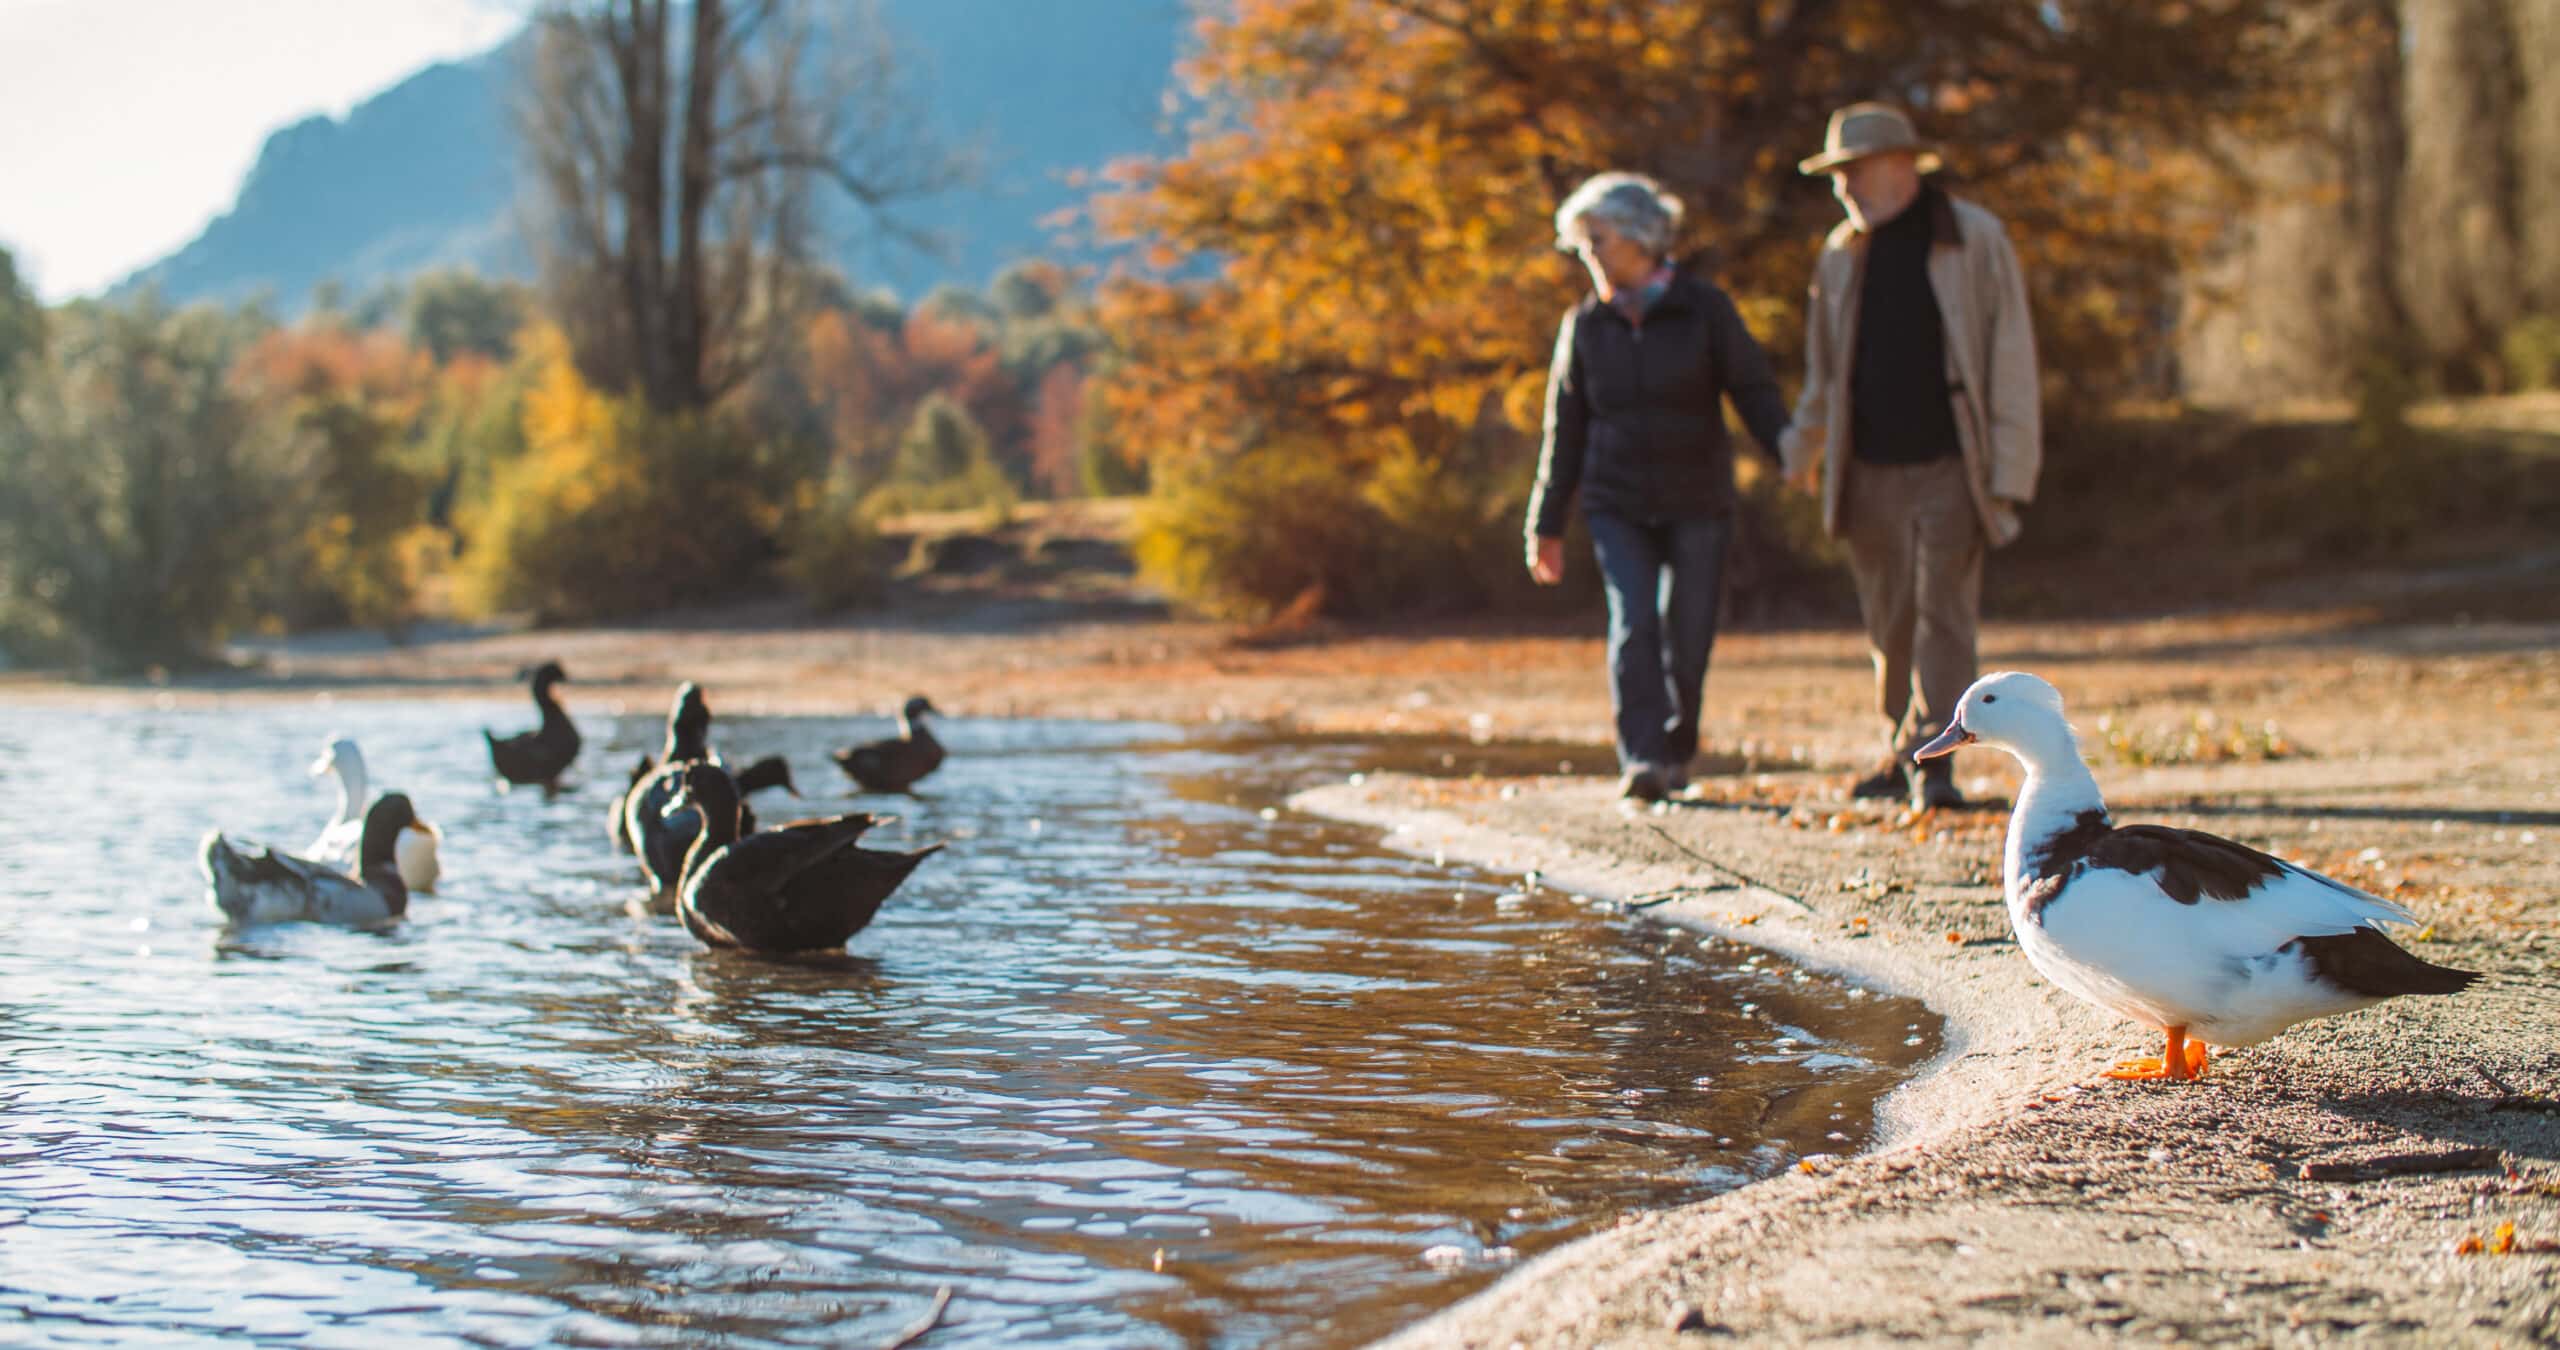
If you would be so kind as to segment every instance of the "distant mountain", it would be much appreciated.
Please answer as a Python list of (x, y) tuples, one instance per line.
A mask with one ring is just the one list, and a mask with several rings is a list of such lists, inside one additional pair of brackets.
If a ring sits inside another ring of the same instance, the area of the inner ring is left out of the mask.
[[(826, 230), (838, 261), (859, 286), (887, 285), (911, 299), (946, 281), (979, 287), (1008, 262), (1033, 255), (1073, 259), (1038, 222), (1083, 197), (1063, 177), (1122, 155), (1167, 149), (1161, 108), (1184, 19), (1184, 0), (883, 0), (880, 12), (943, 141), (975, 152), (983, 171), (972, 186), (897, 207), (898, 218), (941, 239), (949, 256), (937, 259), (879, 239), (852, 208), (829, 207)], [(232, 207), (183, 248), (118, 283), (118, 293), (153, 284), (170, 301), (242, 301), (263, 294), (287, 314), (305, 308), (316, 286), (333, 281), (350, 296), (436, 268), (465, 264), (492, 276), (529, 276), (532, 258), (518, 227), (520, 159), (508, 109), (526, 43), (521, 36), (478, 58), (430, 66), (351, 110), (346, 119), (310, 118), (271, 134)]]

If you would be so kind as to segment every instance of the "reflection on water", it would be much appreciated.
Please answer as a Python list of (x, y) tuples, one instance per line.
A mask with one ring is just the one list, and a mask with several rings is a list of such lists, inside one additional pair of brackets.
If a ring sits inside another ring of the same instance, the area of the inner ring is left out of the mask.
[[(655, 724), (590, 717), (579, 786), (557, 798), (492, 792), (475, 727), (519, 720), (513, 706), (360, 703), (212, 713), (10, 711), (0, 789), (0, 1312), (48, 1338), (150, 1343), (221, 1334), (377, 1343), (867, 1344), (895, 1334), (946, 1284), (957, 1296), (932, 1345), (1346, 1345), (1400, 1326), (1618, 1211), (1704, 1196), (1864, 1137), (1871, 1100), (1935, 1042), (1917, 1006), (1708, 952), (1672, 930), (1382, 852), (1368, 833), (1262, 809), (1291, 786), (1380, 764), (1376, 744), (1181, 740), (1165, 728), (953, 721), (947, 767), (877, 835), (895, 846), (950, 839), (844, 954), (782, 963), (701, 949), (671, 921), (627, 914), (637, 866), (607, 847), (603, 808)], [(388, 934), (291, 926), (224, 936), (203, 906), (193, 850), (206, 827), (299, 847), (328, 815), (334, 791), (302, 774), (325, 734), (357, 734), (379, 786), (406, 789), (445, 831), (446, 886)], [(878, 720), (722, 719), (714, 738), (731, 755), (788, 752), (820, 811), (850, 803), (823, 749), (881, 732)]]

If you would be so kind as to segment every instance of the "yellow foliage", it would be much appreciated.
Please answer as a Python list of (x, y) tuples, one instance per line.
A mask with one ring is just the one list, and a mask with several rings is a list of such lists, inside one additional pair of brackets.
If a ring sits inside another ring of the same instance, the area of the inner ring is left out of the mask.
[(463, 517), (467, 548), (457, 578), (457, 602), (469, 613), (528, 610), (545, 619), (582, 619), (710, 600), (759, 578), (779, 521), (761, 481), (752, 439), (742, 428), (716, 415), (656, 414), (636, 399), (607, 396), (584, 384), (556, 332), (538, 328), (527, 339), (539, 372), (523, 409), (525, 453), (494, 468), (490, 492)]

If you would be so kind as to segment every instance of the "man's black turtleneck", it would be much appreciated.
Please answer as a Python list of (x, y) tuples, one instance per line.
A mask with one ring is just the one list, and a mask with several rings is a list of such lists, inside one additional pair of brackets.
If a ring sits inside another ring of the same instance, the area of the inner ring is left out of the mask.
[(1937, 189), (1926, 184), (1904, 210), (1871, 232), (1864, 267), (1850, 389), (1852, 453), (1857, 460), (1878, 463), (1921, 463), (1961, 452), (1946, 373), (1944, 323), (1927, 271), (1939, 205)]

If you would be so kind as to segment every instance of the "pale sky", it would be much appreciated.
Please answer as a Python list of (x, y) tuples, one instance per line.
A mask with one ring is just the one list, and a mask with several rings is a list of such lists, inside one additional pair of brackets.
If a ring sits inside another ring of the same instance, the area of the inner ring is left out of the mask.
[(94, 292), (181, 246), (230, 205), (269, 132), (316, 112), (340, 117), (354, 104), (429, 63), (485, 52), (523, 23), (532, 0), (0, 0), (0, 239), (40, 297), (51, 303)]

